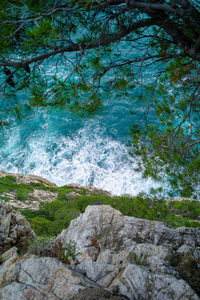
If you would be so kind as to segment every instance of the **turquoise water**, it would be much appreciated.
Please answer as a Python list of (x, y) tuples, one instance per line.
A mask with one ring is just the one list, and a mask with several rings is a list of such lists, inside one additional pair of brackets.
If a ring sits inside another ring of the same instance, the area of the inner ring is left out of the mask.
[(31, 112), (27, 119), (21, 124), (16, 124), (10, 129), (1, 132), (0, 158), (0, 170), (23, 174), (35, 174), (46, 178), (60, 186), (69, 183), (77, 183), (83, 185), (93, 185), (100, 188), (105, 189), (116, 195), (127, 194), (135, 195), (142, 191), (147, 192), (151, 186), (157, 186), (152, 180), (143, 180), (140, 175), (134, 171), (134, 162), (128, 153), (127, 143), (130, 139), (129, 132), (131, 121), (130, 109), (132, 108), (133, 103), (126, 99), (117, 100), (113, 98), (106, 102), (104, 109), (101, 114), (91, 118), (83, 119), (76, 117), (65, 111), (57, 111), (52, 114), (48, 114), (43, 110)]
[[(119, 101), (116, 96), (117, 92), (113, 92), (110, 98), (106, 100), (104, 110), (93, 118), (80, 119), (66, 111), (57, 111), (50, 115), (46, 112), (41, 110), (37, 111), (32, 111), (24, 122), (20, 124), (15, 123), (11, 129), (6, 129), (0, 132), (0, 170), (7, 172), (11, 172), (25, 174), (35, 174), (46, 178), (60, 186), (69, 183), (77, 183), (83, 185), (93, 185), (107, 190), (116, 195), (127, 194), (135, 195), (142, 191), (147, 192), (152, 187), (156, 188), (162, 185), (167, 190), (165, 183), (156, 183), (149, 179), (143, 181), (141, 174), (134, 172), (135, 162), (129, 154), (129, 149), (127, 145), (130, 139), (129, 135), (129, 131), (132, 119), (130, 114), (130, 110), (140, 110), (145, 109), (145, 105), (137, 106), (135, 92), (133, 89), (130, 100), (123, 96)], [(126, 44), (122, 42), (118, 47), (122, 54), (123, 58), (142, 56), (142, 51), (146, 51), (141, 43), (136, 46), (139, 48), (126, 48)], [(143, 84), (152, 82), (157, 76), (158, 65), (154, 64), (145, 70), (142, 75)], [(40, 65), (48, 76), (57, 70), (57, 65), (50, 60), (49, 64), (45, 62), (45, 66)], [(63, 66), (59, 66), (60, 78), (65, 71)], [(66, 56), (73, 60), (73, 54), (71, 53)], [(104, 78), (105, 82), (113, 78)], [(2, 107), (3, 104), (6, 108), (7, 103), (0, 103)], [(22, 100), (26, 95), (21, 95)], [(190, 1), (194, 3), (200, 1)], [(0, 78), (5, 75), (0, 74)]]
[[(75, 183), (83, 185), (93, 185), (100, 188), (105, 189), (116, 195), (128, 194), (135, 195), (142, 191), (147, 192), (152, 187), (161, 186), (151, 180), (143, 180), (140, 174), (134, 171), (135, 163), (133, 159), (129, 154), (129, 149), (127, 145), (130, 139), (129, 131), (133, 116), (129, 112), (136, 109), (140, 112), (145, 109), (145, 105), (137, 106), (134, 88), (129, 98), (125, 97), (117, 98), (117, 92), (113, 91), (110, 98), (105, 100), (104, 108), (101, 113), (93, 118), (79, 118), (66, 111), (57, 111), (50, 114), (42, 110), (30, 112), (26, 120), (21, 123), (15, 123), (11, 129), (6, 129), (0, 133), (1, 142), (0, 147), (0, 169), (6, 172), (10, 172), (24, 174), (35, 174), (45, 178), (55, 183), (60, 186), (70, 183)], [(147, 83), (152, 82), (156, 75), (152, 71), (152, 67), (144, 70), (143, 77), (143, 82)], [(46, 73), (50, 75), (55, 71), (55, 64), (51, 63), (45, 66)], [(124, 48), (122, 53), (129, 55), (129, 49)], [(62, 67), (60, 65), (59, 74), (62, 79)], [(22, 100), (25, 95), (19, 95), (19, 100)], [(103, 80), (108, 81), (113, 78), (107, 77)], [(135, 49), (136, 54), (140, 49)]]

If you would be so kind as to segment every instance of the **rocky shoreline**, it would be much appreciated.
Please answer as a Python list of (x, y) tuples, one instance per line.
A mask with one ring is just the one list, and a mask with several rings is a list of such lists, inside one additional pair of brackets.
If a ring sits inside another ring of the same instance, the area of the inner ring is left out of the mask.
[[(9, 203), (13, 206), (23, 210), (23, 209), (27, 209), (38, 210), (40, 202), (50, 202), (56, 200), (58, 193), (57, 191), (53, 191), (48, 189), (43, 190), (38, 188), (37, 187), (37, 184), (41, 184), (46, 187), (53, 188), (58, 188), (58, 186), (48, 180), (32, 174), (28, 175), (24, 175), (12, 173), (6, 173), (0, 170), (0, 178), (4, 178), (9, 176), (15, 179), (15, 183), (19, 185), (26, 185), (35, 184), (36, 186), (33, 186), (33, 191), (29, 191), (27, 198), (23, 201), (15, 199), (17, 194), (16, 190), (11, 191), (2, 193), (1, 195), (9, 199)], [(74, 190), (69, 193), (68, 192), (69, 196), (75, 196), (79, 195), (78, 191), (86, 190), (86, 194), (94, 193), (107, 195), (111, 196), (110, 192), (91, 186), (83, 186), (73, 183), (67, 185), (68, 189)]]
[[(4, 300), (27, 299), (79, 299), (96, 300), (111, 299), (116, 300), (120, 299), (169, 300), (195, 300), (200, 299), (200, 228), (192, 228), (182, 227), (174, 228), (162, 222), (148, 220), (124, 215), (109, 205), (88, 205), (84, 212), (70, 222), (69, 226), (53, 239), (37, 238), (37, 243), (30, 241), (36, 238), (34, 232), (22, 214), (11, 207), (12, 199), (6, 202), (1, 198), (0, 203), (0, 299)], [(53, 189), (58, 188), (49, 182), (34, 175), (28, 175), (8, 174), (1, 172), (0, 178), (7, 177), (7, 184), (14, 182), (12, 193), (14, 195), (13, 202), (16, 198), (17, 192), (14, 188), (17, 183), (21, 188), (28, 185), (28, 192), (35, 194), (34, 190), (42, 191), (40, 184)], [(73, 193), (69, 197), (84, 194), (85, 199), (95, 194), (111, 197), (109, 192), (100, 190), (93, 187), (84, 187), (73, 185), (67, 185), (68, 192)], [(47, 189), (46, 191), (56, 193), (56, 191)], [(9, 192), (5, 194), (1, 197), (8, 197)], [(37, 202), (41, 201), (39, 193)], [(47, 201), (54, 201), (49, 198)]]

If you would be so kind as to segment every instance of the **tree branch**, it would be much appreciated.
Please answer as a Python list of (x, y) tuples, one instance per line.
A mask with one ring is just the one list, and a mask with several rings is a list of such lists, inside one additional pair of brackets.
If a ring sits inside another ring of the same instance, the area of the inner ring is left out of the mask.
[(71, 43), (70, 45), (56, 49), (50, 52), (44, 53), (40, 55), (30, 58), (24, 60), (22, 59), (14, 62), (12, 61), (1, 60), (0, 62), (0, 66), (7, 66), (16, 68), (17, 67), (21, 67), (23, 63), (27, 63), (29, 64), (34, 62), (41, 61), (55, 55), (60, 53), (69, 52), (80, 51), (80, 46), (83, 52), (89, 49), (96, 48), (100, 46), (105, 46), (111, 43), (118, 41), (135, 30), (140, 28), (143, 27), (150, 26), (155, 24), (155, 21), (152, 19), (147, 19), (145, 20), (141, 20), (137, 22), (136, 22), (122, 30), (110, 36), (101, 39), (97, 39), (87, 44), (79, 44)]

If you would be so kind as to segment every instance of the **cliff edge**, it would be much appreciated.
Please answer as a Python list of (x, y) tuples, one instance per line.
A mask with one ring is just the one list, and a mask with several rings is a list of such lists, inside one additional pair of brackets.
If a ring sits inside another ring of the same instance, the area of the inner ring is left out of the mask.
[[(106, 192), (93, 187), (82, 187), (75, 184), (68, 185), (60, 188), (34, 175), (20, 175), (0, 173), (0, 190), (0, 299), (4, 300), (39, 299), (68, 299), (97, 300), (110, 299), (117, 300), (121, 299), (156, 300), (200, 300), (200, 246), (199, 203), (194, 201), (168, 201), (137, 197), (115, 197)], [(16, 209), (16, 201), (24, 203), (29, 200), (29, 209), (19, 211), (20, 204)], [(47, 236), (42, 233), (48, 232), (50, 226), (59, 233), (56, 237)], [(33, 230), (35, 225), (36, 232), (41, 232), (44, 236), (36, 236)], [(29, 214), (30, 224), (22, 214)], [(180, 222), (184, 222), (191, 227), (180, 226)], [(169, 224), (155, 220), (166, 219)], [(34, 200), (38, 203), (35, 207)], [(173, 228), (170, 224), (176, 224)], [(53, 193), (52, 199), (49, 194)], [(118, 207), (121, 211), (113, 207)]]

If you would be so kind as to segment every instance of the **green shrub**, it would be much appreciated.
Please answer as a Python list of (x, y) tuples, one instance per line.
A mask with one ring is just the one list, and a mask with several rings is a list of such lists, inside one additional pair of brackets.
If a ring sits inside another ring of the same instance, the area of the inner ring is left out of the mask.
[(58, 252), (58, 258), (63, 262), (67, 264), (70, 264), (70, 260), (73, 260), (76, 264), (77, 262), (77, 256), (81, 254), (80, 252), (76, 252), (76, 243), (74, 241), (70, 240), (70, 242), (62, 245), (62, 249), (59, 249)]
[(63, 207), (63, 204), (59, 202), (57, 200), (50, 202), (47, 203), (43, 202), (45, 203), (40, 203), (39, 207), (40, 211), (41, 212), (42, 212), (45, 218), (51, 221), (54, 221), (55, 220), (55, 216), (54, 215), (56, 211), (62, 207)]
[(5, 200), (3, 201), (7, 202), (11, 200), (9, 198), (4, 196), (0, 196), (0, 199)]
[(69, 199), (69, 197), (66, 192), (60, 191), (59, 190), (56, 200), (59, 201), (63, 202), (64, 201), (68, 201)]
[(36, 233), (42, 235), (57, 235), (64, 229), (66, 229), (72, 219), (78, 217), (80, 213), (83, 213), (88, 205), (103, 205), (101, 204), (109, 205), (118, 210), (124, 215), (132, 216), (138, 218), (142, 218), (150, 220), (162, 221), (173, 227), (187, 226), (188, 227), (200, 227), (200, 222), (193, 219), (197, 219), (200, 214), (200, 202), (194, 201), (172, 201), (168, 203), (162, 199), (151, 198), (144, 194), (134, 197), (123, 196), (117, 197), (111, 197), (106, 195), (98, 194), (82, 195), (70, 198), (68, 196), (66, 192), (62, 188), (58, 194), (57, 200), (46, 203), (41, 203), (38, 211), (25, 210), (21, 212), (27, 217)]
[(14, 189), (13, 179), (9, 176), (4, 177), (0, 178), (0, 193), (7, 192), (8, 192)]
[(60, 220), (56, 220), (52, 222), (51, 223), (50, 228), (53, 235), (57, 235), (56, 236), (62, 232), (62, 230), (67, 228), (69, 226), (67, 226), (63, 223), (66, 221)]
[(25, 219), (29, 218), (32, 219), (30, 218), (39, 217), (43, 218), (45, 217), (43, 209), (38, 208), (40, 209), (36, 210), (27, 209), (21, 210), (21, 213), (27, 218)]
[(28, 195), (29, 191), (22, 189), (18, 189), (16, 195), (16, 199), (23, 201), (27, 199), (28, 199)]
[(33, 189), (33, 188), (25, 184), (17, 184), (16, 182), (16, 178), (12, 176), (7, 176), (0, 178), (0, 194), (4, 193), (13, 192), (13, 191), (16, 192), (16, 198), (23, 201), (23, 200), (27, 199), (28, 193), (34, 190)]
[(65, 207), (63, 207), (59, 209), (55, 212), (54, 216), (56, 221), (57, 220), (62, 220), (62, 222), (66, 229), (67, 226), (68, 227), (71, 221), (72, 220), (76, 218), (80, 215), (80, 211), (74, 208), (70, 209)]
[(100, 205), (105, 204), (106, 200), (110, 199), (110, 197), (105, 195), (97, 194), (95, 195), (89, 195), (77, 196), (73, 198), (74, 207), (78, 207), (76, 208), (79, 209), (81, 213), (84, 213), (85, 210), (88, 205)]
[(30, 187), (44, 190), (48, 190), (52, 188), (47, 186), (46, 186), (40, 182), (36, 183), (32, 182), (27, 185)]
[(37, 235), (42, 236), (52, 236), (53, 234), (54, 233), (51, 225), (52, 225), (52, 222), (44, 218), (39, 217), (35, 217), (33, 218), (27, 218), (27, 221), (30, 222), (31, 227)]
[(8, 175), (9, 176), (1, 177), (0, 179), (0, 183), (7, 185), (12, 185), (16, 183), (16, 178), (12, 176)]

